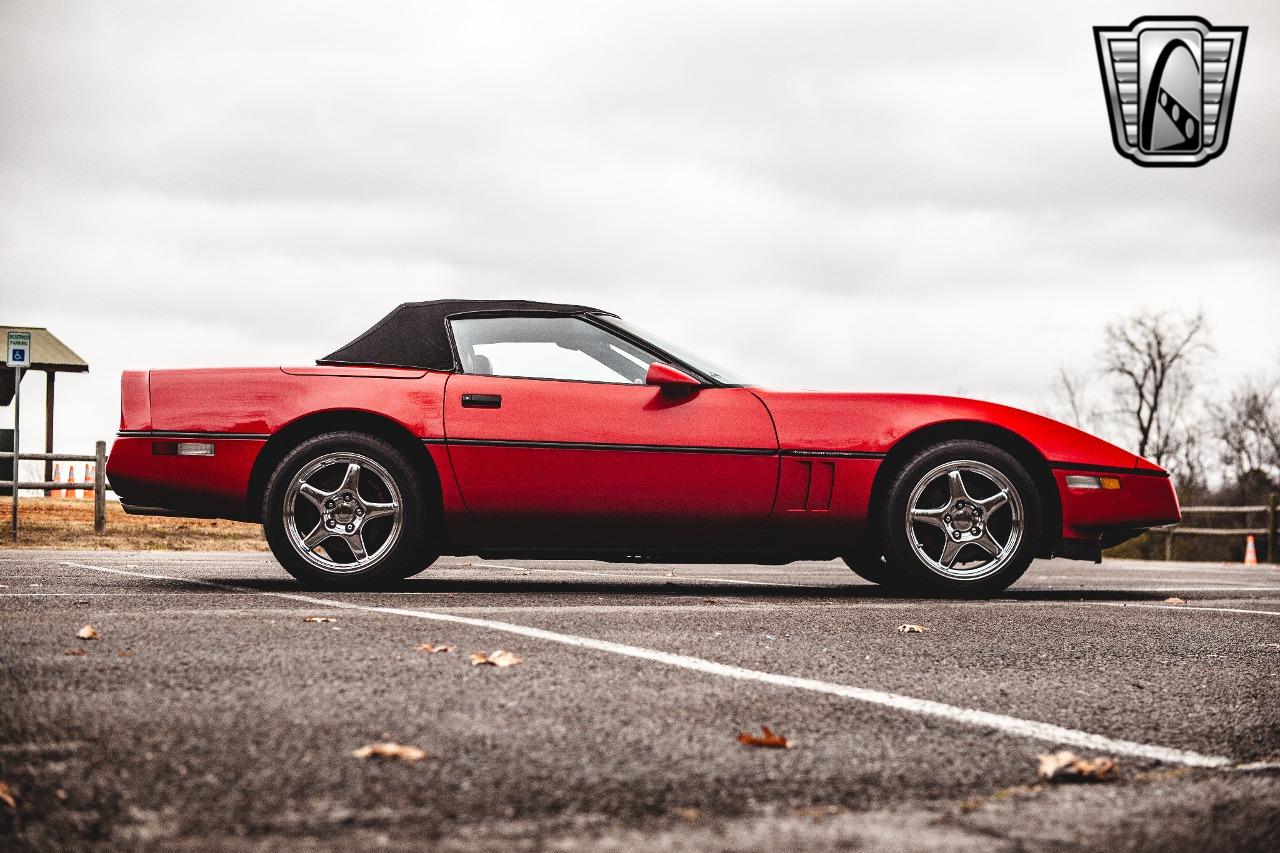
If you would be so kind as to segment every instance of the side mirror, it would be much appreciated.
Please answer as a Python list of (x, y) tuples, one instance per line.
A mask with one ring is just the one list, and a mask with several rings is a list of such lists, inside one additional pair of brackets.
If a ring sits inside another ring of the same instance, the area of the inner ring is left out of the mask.
[(674, 396), (691, 394), (698, 390), (702, 384), (699, 380), (680, 370), (668, 364), (656, 362), (649, 366), (644, 384), (660, 387), (663, 393)]

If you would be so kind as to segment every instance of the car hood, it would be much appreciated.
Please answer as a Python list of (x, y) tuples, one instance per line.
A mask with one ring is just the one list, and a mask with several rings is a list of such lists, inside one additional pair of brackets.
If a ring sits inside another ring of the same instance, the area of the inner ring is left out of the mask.
[(1004, 429), (1017, 434), (1034, 446), (1048, 462), (1055, 464), (1160, 471), (1159, 467), (1132, 453), (1074, 427), (1031, 412), (984, 401), (939, 395), (790, 392), (753, 389), (773, 415), (781, 449), (884, 453), (903, 438), (922, 429), (947, 424), (980, 424)]

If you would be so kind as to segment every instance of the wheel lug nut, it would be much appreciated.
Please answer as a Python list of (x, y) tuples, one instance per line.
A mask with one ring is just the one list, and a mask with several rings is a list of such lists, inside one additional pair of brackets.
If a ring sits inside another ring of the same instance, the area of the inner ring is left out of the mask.
[(960, 531), (954, 531), (952, 534), (953, 538), (957, 540), (961, 539), (962, 535)]
[(356, 511), (357, 516), (361, 516), (364, 514), (364, 510), (362, 507), (358, 507)]
[(346, 532), (350, 533), (354, 531), (354, 524), (347, 524), (345, 530), (346, 528)]
[(331, 529), (335, 527), (335, 522), (332, 518), (326, 519), (326, 526)]
[(951, 515), (945, 515), (944, 518), (944, 522), (950, 524), (952, 520), (952, 519)]
[(324, 505), (326, 509), (332, 509), (334, 506), (334, 502), (330, 499), (331, 500), (326, 500)]

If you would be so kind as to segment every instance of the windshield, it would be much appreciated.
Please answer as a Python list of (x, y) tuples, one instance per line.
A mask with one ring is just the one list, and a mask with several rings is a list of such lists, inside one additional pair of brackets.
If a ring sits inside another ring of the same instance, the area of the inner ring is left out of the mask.
[(745, 379), (713, 362), (661, 337), (616, 317), (597, 316), (597, 319), (616, 327), (644, 341), (652, 344), (690, 367), (722, 384), (734, 386), (747, 386), (752, 384)]

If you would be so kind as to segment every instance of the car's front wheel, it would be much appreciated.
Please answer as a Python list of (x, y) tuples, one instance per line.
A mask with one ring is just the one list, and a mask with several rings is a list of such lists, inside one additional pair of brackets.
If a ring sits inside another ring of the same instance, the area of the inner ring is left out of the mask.
[(266, 488), (263, 511), (265, 536), (276, 558), (288, 572), (308, 586), (364, 587), (400, 580), (422, 569), (431, 559), (425, 539), (431, 527), (421, 482), (403, 453), (386, 441), (363, 433), (337, 432), (318, 436), (300, 444), (279, 463)]
[(876, 534), (872, 531), (867, 531), (859, 540), (851, 551), (844, 556), (844, 561), (853, 572), (865, 580), (889, 590), (900, 591), (908, 581), (899, 567), (890, 563), (883, 555), (883, 548), (878, 542), (870, 537)]
[(1026, 571), (1038, 550), (1041, 528), (1041, 502), (1032, 478), (1020, 462), (1004, 450), (982, 441), (952, 440), (921, 450), (899, 470), (892, 483), (879, 516), (879, 536), (885, 552), (885, 567), (892, 567), (907, 587), (923, 593), (988, 594), (1008, 587)]

